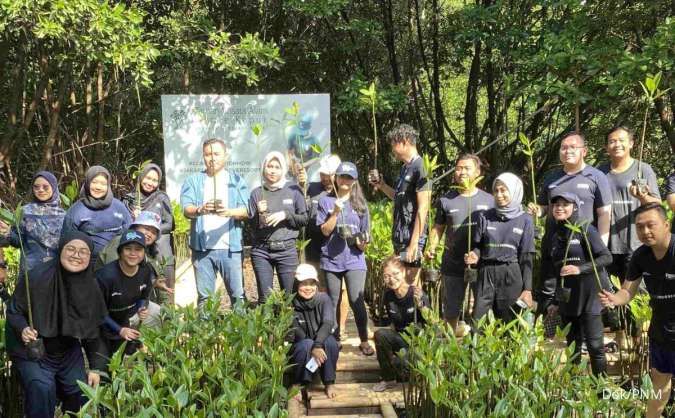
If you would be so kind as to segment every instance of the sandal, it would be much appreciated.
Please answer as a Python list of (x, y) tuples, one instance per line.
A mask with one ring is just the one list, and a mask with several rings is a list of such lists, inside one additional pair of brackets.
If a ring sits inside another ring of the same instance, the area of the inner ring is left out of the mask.
[(373, 348), (370, 344), (366, 342), (367, 343), (361, 343), (359, 346), (360, 351), (366, 356), (372, 356), (375, 352)]
[(396, 381), (391, 381), (391, 382), (382, 380), (384, 381), (379, 382), (372, 387), (373, 392), (383, 392), (387, 390), (396, 386)]

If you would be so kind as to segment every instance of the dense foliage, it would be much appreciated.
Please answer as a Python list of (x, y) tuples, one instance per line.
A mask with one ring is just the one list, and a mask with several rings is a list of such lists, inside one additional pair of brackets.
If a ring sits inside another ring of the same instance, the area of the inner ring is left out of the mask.
[[(641, 131), (643, 110), (648, 109), (646, 157), (662, 177), (672, 167), (666, 150), (675, 146), (673, 119), (675, 89), (651, 103), (644, 101), (639, 83), (649, 74), (662, 73), (662, 89), (673, 86), (673, 65), (675, 61), (673, 3), (665, 0), (591, 2), (580, 0), (477, 0), (473, 2), (432, 0), (357, 2), (349, 0), (237, 1), (62, 0), (56, 1), (1, 0), (0, 5), (0, 71), (7, 76), (0, 81), (0, 177), (3, 199), (13, 203), (27, 187), (30, 172), (44, 166), (69, 179), (81, 174), (88, 164), (104, 161), (118, 178), (114, 188), (128, 190), (131, 184), (125, 169), (128, 163), (162, 159), (160, 95), (170, 93), (247, 93), (326, 92), (332, 95), (332, 148), (364, 168), (373, 166), (372, 109), (382, 134), (399, 121), (409, 122), (420, 130), (422, 151), (436, 154), (443, 169), (459, 151), (476, 150), (492, 144), (483, 154), (494, 172), (509, 168), (525, 176), (529, 158), (520, 152), (519, 132), (532, 139), (536, 180), (557, 163), (556, 142), (564, 131), (576, 126), (588, 134), (591, 146), (590, 162), (602, 161), (604, 133), (612, 124), (625, 123)], [(388, 178), (396, 174), (385, 135), (379, 134), (379, 167)], [(363, 101), (360, 92), (375, 81), (376, 101)]]
[(143, 342), (147, 349), (122, 359), (122, 349), (111, 359), (110, 382), (93, 389), (82, 382), (81, 386), (90, 400), (80, 416), (101, 416), (99, 408), (103, 408), (108, 416), (121, 417), (141, 416), (150, 417), (221, 417), (224, 410), (231, 417), (286, 417), (286, 404), (289, 394), (283, 383), (284, 374), (287, 368), (287, 353), (289, 346), (284, 341), (291, 326), (292, 316), (290, 305), (281, 292), (256, 309), (245, 309), (222, 312), (217, 296), (211, 299), (202, 313), (193, 307), (168, 310), (163, 316), (161, 329), (143, 329)]

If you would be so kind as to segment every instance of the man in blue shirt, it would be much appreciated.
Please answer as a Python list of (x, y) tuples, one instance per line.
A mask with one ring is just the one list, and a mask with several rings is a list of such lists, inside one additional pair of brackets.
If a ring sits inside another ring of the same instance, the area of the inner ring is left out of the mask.
[(239, 175), (225, 168), (230, 149), (223, 140), (215, 138), (203, 142), (203, 154), (206, 170), (192, 175), (187, 178), (181, 189), (181, 204), (185, 216), (191, 220), (189, 245), (192, 251), (192, 260), (197, 288), (199, 306), (203, 305), (208, 297), (215, 291), (216, 274), (218, 271), (223, 279), (233, 305), (238, 301), (245, 301), (242, 273), (242, 221), (248, 218), (247, 205), (249, 193), (246, 183)]

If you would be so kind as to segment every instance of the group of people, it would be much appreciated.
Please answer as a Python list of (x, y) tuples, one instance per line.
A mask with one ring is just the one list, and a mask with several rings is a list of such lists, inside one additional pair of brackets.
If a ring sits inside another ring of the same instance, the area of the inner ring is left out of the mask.
[[(456, 159), (453, 190), (432, 201), (431, 184), (417, 149), (417, 131), (403, 124), (388, 133), (393, 156), (403, 164), (393, 188), (376, 172), (368, 173), (368, 185), (393, 200), (392, 242), (395, 253), (383, 262), (382, 280), (387, 289), (382, 300), (393, 327), (370, 334), (364, 292), (367, 273), (365, 252), (370, 239), (370, 217), (356, 165), (331, 154), (319, 160), (319, 182), (309, 182), (305, 167), (289, 167), (285, 154), (270, 151), (261, 162), (260, 185), (251, 191), (242, 177), (227, 167), (230, 145), (217, 137), (203, 142), (204, 171), (189, 176), (182, 185), (180, 202), (184, 215), (191, 220), (189, 243), (200, 307), (215, 291), (216, 277), (220, 274), (234, 308), (246, 302), (242, 275), (243, 231), (246, 223), (250, 229), (251, 259), (261, 303), (273, 289), (276, 275), (280, 289), (293, 296), (294, 320), (290, 360), (294, 366), (294, 384), (307, 385), (318, 370), (329, 397), (334, 397), (335, 372), (348, 305), (354, 313), (362, 355), (377, 355), (383, 379), (374, 390), (386, 390), (394, 381), (406, 379), (405, 337), (410, 325), (424, 326), (424, 311), (430, 304), (418, 278), (423, 258), (434, 259), (442, 246), (443, 314), (457, 334), (468, 331), (459, 325), (467, 302), (467, 288), (473, 293), (472, 324), (477, 324), (489, 311), (506, 323), (536, 302), (538, 314), (559, 316), (571, 327), (567, 343), (575, 342), (577, 355), (585, 341), (595, 375), (606, 372), (601, 309), (625, 304), (636, 292), (643, 276), (655, 310), (650, 331), (654, 387), (666, 391), (675, 368), (675, 310), (668, 308), (675, 247), (652, 167), (631, 157), (634, 140), (631, 129), (619, 126), (608, 133), (606, 147), (610, 162), (595, 169), (584, 162), (587, 151), (584, 136), (576, 132), (565, 135), (559, 144), (562, 167), (547, 176), (535, 202), (525, 205), (523, 181), (509, 171), (496, 175), (489, 194), (476, 186), (484, 171), (479, 156), (464, 153)], [(21, 272), (15, 293), (7, 300), (8, 350), (19, 373), (26, 396), (26, 414), (31, 417), (52, 416), (58, 399), (64, 411), (77, 411), (83, 399), (76, 380), (98, 384), (108, 358), (126, 342), (126, 353), (139, 348), (140, 324), (159, 325), (161, 306), (172, 298), (175, 264), (171, 247), (172, 213), (169, 198), (160, 188), (162, 170), (151, 163), (140, 173), (138, 188), (120, 201), (112, 196), (110, 173), (97, 165), (87, 171), (79, 200), (66, 211), (61, 208), (57, 180), (50, 172), (37, 172), (32, 181), (33, 201), (25, 206), (19, 225), (0, 225), (1, 245), (22, 246)], [(544, 228), (541, 250), (540, 287), (534, 285), (535, 235), (542, 216)], [(298, 241), (303, 237), (310, 240), (305, 249), (307, 264), (299, 264)], [(668, 178), (668, 203), (675, 207), (675, 173)], [(624, 288), (615, 293), (607, 274), (619, 276)], [(667, 397), (650, 403), (650, 414), (664, 407)], [(433, 202), (435, 214), (432, 226), (425, 223)], [(85, 372), (83, 349), (89, 360), (89, 373)], [(0, 284), (6, 273), (0, 263)]]

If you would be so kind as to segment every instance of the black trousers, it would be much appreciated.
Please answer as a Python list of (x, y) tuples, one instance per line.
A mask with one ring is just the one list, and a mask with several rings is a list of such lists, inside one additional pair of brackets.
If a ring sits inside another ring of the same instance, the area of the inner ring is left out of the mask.
[[(340, 305), (340, 300), (342, 285), (342, 280), (345, 280), (349, 302), (351, 308), (353, 312), (360, 339), (363, 342), (368, 341), (368, 319), (364, 296), (365, 283), (366, 277), (366, 271), (362, 270), (351, 270), (337, 273), (337, 272), (326, 271), (325, 275), (328, 288), (328, 292), (336, 311), (336, 319), (338, 316), (338, 312)], [(336, 328), (335, 335), (340, 335), (339, 323)]]
[[(292, 357), (291, 362), (295, 368), (295, 378), (294, 383), (306, 385), (311, 383), (313, 374), (305, 367), (312, 357), (312, 351), (315, 340), (309, 339), (304, 339), (294, 343), (292, 347)], [(339, 353), (338, 345), (334, 336), (329, 335), (324, 342), (324, 348), (327, 358), (323, 365), (314, 372), (319, 372), (324, 385), (333, 384), (336, 378), (336, 369)]]
[(399, 333), (391, 329), (383, 328), (376, 331), (374, 335), (378, 362), (380, 367), (383, 380), (388, 381), (396, 380), (401, 381), (407, 381), (409, 373), (409, 368), (407, 362), (399, 356), (399, 352), (403, 349), (407, 350), (408, 345)]
[(515, 303), (522, 292), (523, 288), (523, 283), (519, 263), (507, 263), (509, 264), (484, 265), (479, 268), (478, 279), (474, 284), (474, 295), (475, 299), (473, 313), (473, 320), (478, 321), (490, 310), (492, 310), (496, 318), (509, 322), (516, 318), (516, 313), (514, 310)]
[(298, 258), (298, 253), (295, 247), (277, 251), (271, 251), (261, 247), (254, 247), (251, 251), (251, 259), (257, 283), (258, 293), (258, 302), (263, 303), (272, 291), (274, 274), (276, 270), (280, 286), (287, 294), (291, 294), (293, 290), (295, 272), (299, 263)]
[(601, 315), (598, 314), (583, 313), (579, 316), (572, 317), (568, 316), (562, 316), (563, 327), (571, 324), (570, 330), (567, 336), (567, 344), (575, 343), (573, 362), (580, 362), (581, 343), (585, 341), (589, 354), (593, 375), (605, 374), (607, 365), (604, 349), (603, 336), (603, 325)]

